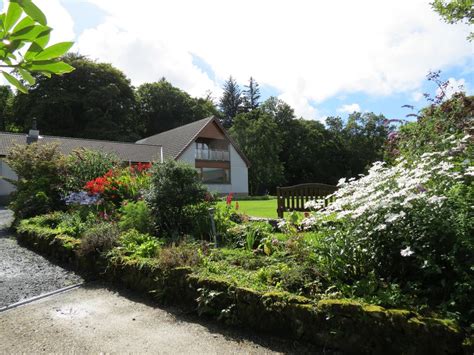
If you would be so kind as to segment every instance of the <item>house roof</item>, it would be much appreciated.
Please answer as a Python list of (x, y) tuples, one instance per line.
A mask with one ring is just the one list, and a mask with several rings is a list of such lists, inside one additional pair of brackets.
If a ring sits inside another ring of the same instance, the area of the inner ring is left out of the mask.
[[(41, 136), (44, 137), (38, 141), (41, 143), (57, 143), (60, 152), (64, 154), (69, 154), (78, 149), (83, 148), (101, 151), (114, 154), (123, 161), (142, 162), (148, 162), (160, 160), (161, 149), (160, 145), (127, 143), (123, 142), (99, 140), (85, 139), (64, 137), (48, 136)], [(11, 148), (16, 144), (21, 145), (26, 144), (26, 134), (22, 134), (5, 132), (0, 132), (0, 156), (6, 156)]]
[(219, 121), (213, 116), (207, 118), (190, 123), (143, 139), (136, 142), (138, 144), (150, 144), (161, 145), (163, 148), (163, 154), (165, 159), (178, 159), (181, 155), (196, 139), (204, 128), (212, 122), (215, 122), (232, 145), (249, 167), (250, 163), (238, 146), (227, 133), (225, 129)]

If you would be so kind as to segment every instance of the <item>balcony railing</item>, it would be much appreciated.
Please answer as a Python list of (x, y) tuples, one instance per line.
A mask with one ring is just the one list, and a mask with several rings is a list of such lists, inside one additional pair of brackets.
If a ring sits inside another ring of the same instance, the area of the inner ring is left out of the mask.
[(230, 159), (229, 151), (223, 150), (205, 149), (201, 149), (197, 148), (196, 150), (196, 154), (195, 158), (198, 160), (203, 160), (222, 161), (229, 161)]

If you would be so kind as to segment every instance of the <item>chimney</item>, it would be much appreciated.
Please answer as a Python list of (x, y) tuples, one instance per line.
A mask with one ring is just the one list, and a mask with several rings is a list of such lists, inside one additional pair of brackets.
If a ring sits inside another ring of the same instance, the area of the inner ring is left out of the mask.
[(33, 118), (32, 121), (32, 127), (29, 131), (28, 135), (27, 136), (27, 142), (28, 146), (29, 144), (37, 142), (41, 137), (39, 135), (39, 130), (37, 130), (37, 122), (36, 118)]

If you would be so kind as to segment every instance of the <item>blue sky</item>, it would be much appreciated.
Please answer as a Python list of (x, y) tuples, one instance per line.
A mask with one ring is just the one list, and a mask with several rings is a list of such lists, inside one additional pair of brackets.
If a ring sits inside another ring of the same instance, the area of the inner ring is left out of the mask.
[(435, 94), (436, 88), (424, 78), (430, 70), (441, 70), (443, 79), (449, 79), (454, 89), (463, 84), (465, 90), (472, 95), (474, 86), (473, 64), (474, 44), (465, 40), (469, 30), (466, 25), (446, 25), (431, 9), (427, 0), (373, 1), (369, 0), (330, 2), (319, 2), (307, 0), (241, 1), (238, 7), (232, 2), (178, 0), (173, 2), (157, 0), (35, 0), (47, 15), (50, 24), (54, 29), (52, 41), (75, 40), (73, 49), (94, 59), (111, 63), (125, 72), (135, 86), (165, 77), (175, 85), (195, 96), (203, 96), (210, 90), (214, 97), (219, 97), (224, 80), (231, 74), (243, 86), (251, 75), (259, 82), (263, 99), (273, 95), (279, 97), (294, 107), (298, 115), (308, 119), (324, 120), (327, 116), (338, 115), (344, 117), (353, 110), (381, 113), (390, 118), (403, 118), (409, 111), (401, 106), (407, 104), (420, 108), (427, 104), (421, 93)]

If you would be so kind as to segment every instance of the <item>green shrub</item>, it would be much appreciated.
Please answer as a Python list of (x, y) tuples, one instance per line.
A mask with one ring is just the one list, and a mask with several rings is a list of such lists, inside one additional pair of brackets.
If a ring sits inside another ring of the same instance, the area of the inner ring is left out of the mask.
[(158, 252), (160, 248), (161, 244), (157, 239), (153, 237), (148, 234), (144, 234), (134, 229), (131, 229), (121, 235), (119, 239), (119, 244), (122, 246), (124, 255), (132, 257), (152, 258), (157, 256)]
[(78, 210), (74, 211), (71, 211), (67, 213), (61, 213), (56, 229), (60, 232), (76, 238), (81, 238), (82, 236), (87, 230), (95, 225), (97, 220), (95, 215), (91, 213), (84, 215), (83, 211)]
[(165, 236), (175, 238), (185, 233), (184, 227), (186, 220), (186, 207), (204, 202), (206, 197), (206, 189), (199, 179), (196, 170), (190, 165), (170, 160), (162, 164), (156, 164), (151, 171), (151, 184), (150, 189), (146, 196), (146, 201), (151, 208), (151, 212), (159, 232)]
[(151, 214), (149, 209), (146, 203), (142, 200), (136, 202), (130, 201), (124, 203), (120, 210), (120, 214), (119, 227), (124, 230), (134, 229), (141, 233), (152, 233), (154, 230)]
[[(386, 167), (381, 163), (374, 164), (367, 175), (358, 180), (341, 183), (335, 195), (337, 199), (322, 213), (336, 216), (337, 228), (329, 227), (325, 229), (327, 236), (318, 251), (323, 266), (332, 280), (337, 283), (354, 285), (362, 291), (357, 296), (367, 297), (390, 284), (396, 284), (401, 291), (418, 299), (418, 303), (427, 303), (437, 309), (474, 321), (474, 313), (469, 296), (474, 290), (474, 239), (474, 214), (472, 203), (474, 199), (473, 166), (469, 159), (471, 148), (454, 140), (452, 148), (445, 152), (426, 153), (412, 163), (403, 160), (393, 167)], [(378, 286), (363, 280), (379, 279)]]
[(102, 222), (87, 230), (81, 239), (80, 247), (78, 251), (80, 255), (86, 255), (101, 254), (110, 251), (113, 247), (117, 246), (119, 235), (120, 237), (120, 231), (117, 225), (113, 223)]
[(183, 243), (179, 245), (172, 245), (161, 249), (159, 256), (159, 263), (161, 267), (168, 269), (185, 266), (196, 266), (201, 262), (202, 258), (202, 252), (198, 245), (194, 244), (187, 243)]
[(65, 158), (58, 152), (57, 145), (51, 144), (46, 144), (34, 143), (29, 145), (17, 145), (11, 149), (6, 159), (6, 163), (11, 167), (18, 177), (18, 181), (11, 181), (16, 187), (16, 191), (12, 194), (10, 208), (14, 211), (16, 218), (22, 219), (46, 213), (64, 208), (64, 203), (61, 198), (61, 194), (64, 184)]
[(67, 163), (66, 161), (67, 171), (65, 189), (68, 192), (78, 191), (82, 190), (87, 182), (93, 179), (103, 175), (120, 164), (117, 157), (109, 153), (85, 149), (80, 149), (75, 151), (67, 157)]

